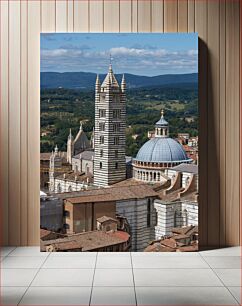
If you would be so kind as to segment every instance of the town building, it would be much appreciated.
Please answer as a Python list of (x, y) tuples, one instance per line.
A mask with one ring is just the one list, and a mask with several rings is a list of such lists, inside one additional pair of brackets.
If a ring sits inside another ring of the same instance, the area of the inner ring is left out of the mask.
[(193, 164), (181, 164), (177, 166), (167, 170), (167, 175), (171, 181), (171, 185), (168, 189), (163, 190), (159, 197), (154, 202), (154, 206), (157, 212), (157, 223), (155, 229), (155, 235), (156, 239), (160, 239), (163, 235), (170, 235), (174, 227), (182, 227), (190, 225), (197, 226), (198, 224), (198, 166)]
[(127, 221), (130, 228), (132, 251), (142, 251), (147, 246), (148, 242), (155, 238), (156, 212), (153, 202), (158, 195), (156, 191), (154, 191), (152, 187), (147, 184), (136, 182), (132, 180), (125, 181), (122, 187), (122, 183), (116, 184), (111, 187), (85, 191), (78, 197), (67, 198), (64, 202), (64, 212), (65, 226), (67, 233), (71, 234), (86, 231), (93, 231), (97, 229), (96, 220), (104, 215), (115, 219), (117, 215), (124, 217)]
[(127, 232), (118, 230), (118, 220), (104, 216), (97, 220), (97, 230), (80, 233), (71, 235), (67, 235), (50, 240), (46, 238), (48, 237), (52, 238), (51, 233), (46, 234), (40, 241), (42, 251), (53, 252), (62, 252), (71, 251), (88, 252), (97, 251), (120, 252), (129, 251), (130, 247), (130, 236)]
[(126, 179), (125, 145), (126, 110), (126, 85), (124, 75), (120, 86), (118, 83), (113, 72), (111, 63), (110, 62), (109, 70), (101, 86), (101, 84), (98, 76), (97, 75), (95, 90), (95, 148), (94, 171), (94, 185), (99, 186), (108, 186)]
[(53, 196), (49, 196), (45, 195), (47, 196), (41, 196), (40, 199), (40, 228), (52, 231), (59, 232), (63, 229), (63, 202), (60, 198)]
[(190, 225), (192, 226), (188, 226), (180, 228), (173, 228), (170, 236), (163, 236), (161, 239), (153, 241), (149, 244), (149, 246), (143, 251), (148, 252), (191, 252), (198, 251), (198, 227), (196, 226)]
[(143, 145), (138, 152), (136, 157), (133, 161), (133, 177), (138, 180), (151, 183), (160, 182), (162, 183), (166, 181), (165, 170), (171, 167), (184, 163), (188, 164), (192, 162), (192, 159), (188, 158), (185, 152), (180, 143), (173, 139), (169, 137), (169, 124), (165, 119), (163, 110), (162, 110), (160, 119), (155, 125), (155, 137), (152, 138)]

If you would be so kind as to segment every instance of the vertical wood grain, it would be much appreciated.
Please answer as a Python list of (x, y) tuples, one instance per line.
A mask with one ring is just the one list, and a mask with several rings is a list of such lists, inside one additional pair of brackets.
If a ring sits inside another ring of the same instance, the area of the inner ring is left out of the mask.
[(132, 21), (132, 32), (137, 32), (138, 30), (138, 0), (132, 0), (131, 4), (132, 18), (131, 23)]
[(39, 194), (40, 184), (40, 110), (39, 106), (40, 96), (40, 25), (40, 1), (36, 0), (28, 2), (28, 77), (28, 88), (27, 92), (28, 96), (28, 167), (28, 208), (27, 212), (28, 226), (28, 245), (39, 245), (40, 212)]
[(42, 26), (41, 31), (44, 32), (55, 32), (56, 30), (56, 0), (47, 1), (45, 0), (41, 0), (41, 22)]
[(104, 26), (103, 22), (103, 17), (104, 11), (103, 13), (104, 0), (91, 0), (90, 3), (90, 31), (93, 32), (103, 32)]
[(21, 150), (20, 154), (21, 174), (21, 179), (20, 184), (21, 190), (21, 209), (20, 213), (21, 227), (21, 245), (27, 245), (28, 229), (27, 225), (28, 223), (26, 211), (27, 211), (28, 207), (27, 203), (28, 199), (28, 179), (27, 181), (28, 173), (28, 141), (27, 137), (28, 133), (28, 112), (27, 85), (28, 79), (27, 68), (28, 54), (27, 50), (28, 28), (28, 4), (27, 0), (24, 0), (20, 2), (21, 4), (21, 25), (20, 29), (21, 41), (21, 47), (20, 70), (20, 86), (21, 90), (20, 103), (20, 136)]
[(187, 32), (188, 30), (188, 0), (178, 0), (178, 32)]
[(207, 83), (207, 38), (207, 1), (206, 0), (202, 1), (195, 1), (195, 31), (199, 33), (199, 245), (202, 247), (207, 246), (208, 240), (208, 194), (207, 190), (208, 186), (208, 175), (207, 171), (208, 153), (207, 149), (208, 129), (207, 115), (208, 115), (208, 104)]
[(167, 32), (177, 32), (178, 30), (178, 1), (180, 2), (181, 0), (164, 0), (164, 31)]
[(9, 234), (9, 243), (12, 245), (20, 245), (20, 210), (21, 212), (20, 201), (21, 196), (20, 193), (20, 130), (20, 2), (16, 1), (10, 1), (9, 4), (9, 181), (11, 188), (9, 195), (9, 223), (10, 229), (11, 229), (14, 224), (14, 230), (10, 230)]
[(67, 10), (68, 0), (57, 0), (56, 3), (56, 32), (67, 32), (68, 28), (68, 12)]
[(220, 77), (219, 75), (220, 83), (220, 121), (219, 119), (220, 127), (220, 134), (219, 138), (220, 146), (220, 159), (219, 157), (220, 165), (220, 211), (220, 245), (225, 247), (226, 243), (226, 136), (225, 138), (226, 132), (226, 64), (225, 66), (226, 60), (226, 9), (225, 0), (221, 0), (220, 3), (220, 52), (219, 56), (220, 62)]
[(119, 32), (120, 30), (119, 16), (120, 12), (120, 0), (111, 0), (107, 1), (104, 1), (104, 32)]
[(220, 190), (219, 186), (220, 172), (219, 162), (220, 156), (220, 144), (219, 140), (220, 132), (220, 116), (219, 73), (219, 1), (208, 1), (208, 35), (207, 39), (208, 49), (208, 73), (207, 77), (208, 81), (208, 112), (207, 116), (208, 124), (208, 140), (207, 138), (208, 147), (208, 190), (208, 244), (212, 246), (219, 246), (220, 242), (220, 195), (219, 197)]
[(74, 28), (74, 4), (73, 0), (68, 0), (67, 3), (67, 31), (69, 32), (73, 32)]
[(74, 32), (88, 32), (89, 30), (89, 0), (74, 0)]
[(152, 22), (151, 26), (152, 28), (152, 32), (163, 32), (164, 30), (164, 1), (162, 0), (152, 0)]
[(9, 45), (9, 35), (8, 8), (8, 1), (0, 1), (1, 13), (0, 15), (1, 19), (0, 23), (1, 39), (1, 72), (0, 70), (1, 78), (1, 87), (0, 94), (1, 99), (0, 124), (1, 148), (0, 153), (1, 161), (0, 159), (1, 181), (1, 186), (0, 184), (1, 193), (0, 198), (1, 196), (1, 216), (2, 214), (1, 223), (1, 242), (4, 246), (9, 244), (9, 238), (8, 223), (9, 215), (8, 211), (9, 205), (9, 164), (9, 119), (8, 121), (9, 113), (9, 97), (8, 88), (9, 70), (8, 63), (9, 55), (8, 57)]
[(120, 3), (120, 32), (131, 32), (132, 30), (132, 21), (131, 23), (132, 15), (132, 1), (130, 0), (121, 0)]
[(194, 32), (195, 30), (195, 0), (188, 0), (188, 32)]
[(230, 1), (226, 3), (226, 136), (225, 134), (226, 140), (226, 245), (231, 246), (239, 243), (239, 229), (238, 231), (240, 208), (239, 204), (240, 198), (240, 176), (239, 172), (240, 152), (240, 131), (239, 133), (240, 126), (239, 122), (240, 108), (240, 59), (239, 49), (240, 43), (240, 20), (239, 16), (240, 12), (239, 1)]
[(150, 32), (151, 30), (151, 0), (142, 0), (138, 1), (138, 32)]

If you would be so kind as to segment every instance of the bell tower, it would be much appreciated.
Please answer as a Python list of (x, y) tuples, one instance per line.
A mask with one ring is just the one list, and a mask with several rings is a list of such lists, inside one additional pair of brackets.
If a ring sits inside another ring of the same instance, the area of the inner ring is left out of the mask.
[(101, 86), (99, 76), (97, 76), (95, 88), (95, 134), (94, 138), (95, 142), (94, 178), (94, 184), (98, 186), (107, 186), (116, 183), (125, 179), (126, 175), (125, 148), (125, 138), (126, 116), (126, 84), (124, 76), (120, 85), (118, 83), (113, 72), (111, 63), (110, 63), (108, 72)]

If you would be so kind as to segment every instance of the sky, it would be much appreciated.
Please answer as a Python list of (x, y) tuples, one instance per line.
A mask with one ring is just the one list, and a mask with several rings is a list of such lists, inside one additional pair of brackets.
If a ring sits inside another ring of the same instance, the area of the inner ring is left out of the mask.
[(55, 34), (51, 33), (41, 33), (41, 71), (56, 72), (91, 72), (99, 74), (107, 73), (108, 68), (110, 61), (110, 54), (114, 73), (130, 73), (138, 75), (155, 76), (155, 75), (193, 73), (198, 71), (198, 38), (197, 33), (191, 33), (187, 34), (179, 33), (160, 34), (156, 33), (121, 33), (117, 34), (105, 33), (94, 34), (80, 33), (59, 33)]

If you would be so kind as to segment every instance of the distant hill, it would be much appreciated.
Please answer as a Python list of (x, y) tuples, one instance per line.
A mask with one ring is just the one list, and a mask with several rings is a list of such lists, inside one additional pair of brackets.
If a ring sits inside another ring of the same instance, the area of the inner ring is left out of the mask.
[[(67, 72), (63, 73), (53, 72), (41, 72), (41, 88), (57, 88), (61, 87), (69, 89), (93, 89), (95, 84), (96, 77), (96, 73), (82, 72)], [(198, 82), (198, 73), (192, 73), (190, 74), (171, 74), (155, 76), (152, 77), (135, 75), (131, 74), (125, 74), (126, 82), (128, 88), (135, 88), (153, 86), (159, 86), (176, 85), (180, 88), (183, 83), (185, 87), (190, 86), (196, 85)], [(122, 75), (120, 74), (115, 74), (115, 75), (119, 83), (121, 81)], [(106, 75), (102, 74), (99, 76), (101, 81), (102, 81)]]

